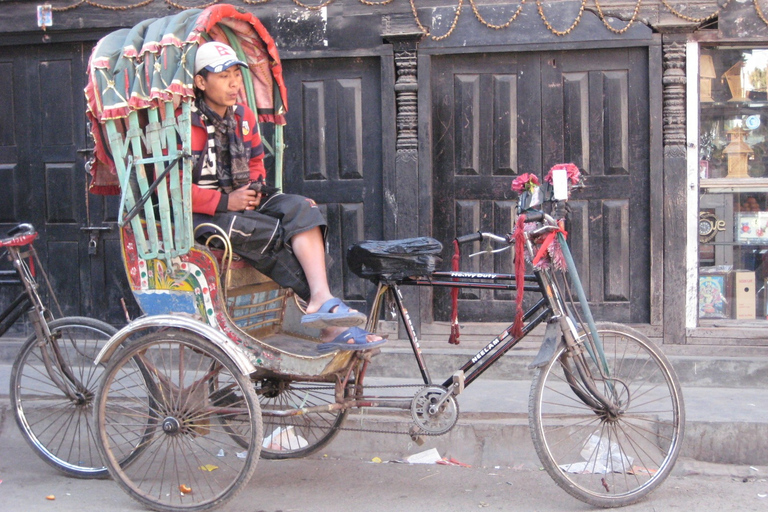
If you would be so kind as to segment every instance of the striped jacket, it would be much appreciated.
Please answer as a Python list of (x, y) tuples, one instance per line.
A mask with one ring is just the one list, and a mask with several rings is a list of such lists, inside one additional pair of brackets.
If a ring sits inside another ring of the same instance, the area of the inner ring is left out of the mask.
[[(217, 186), (213, 188), (198, 186), (201, 176), (202, 160), (207, 149), (208, 139), (206, 128), (196, 110), (192, 115), (192, 134), (191, 142), (194, 164), (192, 192), (192, 209), (194, 213), (203, 213), (208, 215), (227, 210), (227, 196)], [(264, 155), (264, 148), (256, 124), (256, 118), (253, 112), (246, 106), (237, 104), (234, 113), (237, 122), (238, 130), (237, 136), (242, 138), (246, 152), (250, 150), (250, 158), (249, 167), (251, 180), (266, 179), (266, 172), (263, 161)]]

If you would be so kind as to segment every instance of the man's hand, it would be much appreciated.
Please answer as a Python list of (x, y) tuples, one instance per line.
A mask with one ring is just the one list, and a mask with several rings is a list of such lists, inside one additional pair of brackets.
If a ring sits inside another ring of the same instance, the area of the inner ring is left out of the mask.
[(246, 185), (238, 189), (232, 191), (228, 196), (228, 203), (227, 207), (229, 211), (238, 211), (253, 210), (259, 206), (261, 199), (261, 193), (257, 193), (248, 187), (250, 185)]

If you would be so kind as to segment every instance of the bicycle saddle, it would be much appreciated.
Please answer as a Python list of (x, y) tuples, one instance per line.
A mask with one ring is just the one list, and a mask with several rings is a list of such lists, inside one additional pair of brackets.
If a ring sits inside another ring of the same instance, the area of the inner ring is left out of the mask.
[(428, 275), (435, 271), (436, 267), (442, 260), (439, 255), (442, 251), (442, 243), (432, 238), (424, 237), (385, 241), (363, 241), (348, 248), (347, 256), (348, 266), (358, 276), (375, 280), (381, 278), (397, 280), (412, 276)]
[(28, 223), (22, 223), (10, 229), (7, 233), (5, 237), (0, 239), (0, 247), (19, 246), (27, 245), (36, 239), (37, 233), (33, 225)]

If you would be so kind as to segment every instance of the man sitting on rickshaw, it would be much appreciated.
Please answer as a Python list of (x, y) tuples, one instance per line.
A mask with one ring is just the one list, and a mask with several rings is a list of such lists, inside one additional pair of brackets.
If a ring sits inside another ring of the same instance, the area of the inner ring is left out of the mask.
[(236, 102), (243, 82), (240, 66), (247, 67), (230, 46), (214, 41), (201, 45), (197, 50), (194, 81), (196, 98), (192, 119), (192, 151), (195, 159), (193, 167), (192, 208), (196, 224), (210, 222), (222, 228), (230, 238), (234, 252), (250, 264), (282, 286), (290, 288), (308, 303), (302, 324), (323, 329), (323, 338), (330, 340), (318, 346), (321, 351), (338, 349), (349, 350), (370, 349), (387, 341), (358, 327), (367, 321), (364, 314), (349, 307), (330, 293), (325, 262), (325, 240), (326, 222), (314, 200), (298, 195), (286, 194), (265, 185), (264, 149), (257, 128), (255, 114), (246, 106)]

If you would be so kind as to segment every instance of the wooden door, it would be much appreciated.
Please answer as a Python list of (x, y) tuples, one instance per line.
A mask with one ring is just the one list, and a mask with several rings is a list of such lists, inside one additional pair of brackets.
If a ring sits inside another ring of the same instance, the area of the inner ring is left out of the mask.
[[(586, 176), (587, 187), (574, 197), (568, 238), (595, 318), (627, 322), (648, 322), (650, 309), (649, 292), (649, 139), (647, 50), (629, 49), (533, 53), (466, 55), (434, 58), (432, 67), (433, 185), (433, 231), (436, 237), (446, 243), (455, 236), (479, 230), (506, 233), (513, 228), (516, 197), (509, 190), (512, 179), (521, 173), (535, 173), (542, 179), (552, 164), (574, 162)], [(511, 316), (511, 292), (471, 291), (460, 294), (462, 318), (468, 321), (507, 321)], [(510, 252), (468, 260), (465, 249), (461, 269), (512, 272), (512, 258)], [(436, 294), (434, 317), (446, 321), (450, 310), (447, 293)], [(451, 257), (449, 247), (443, 257)]]
[[(86, 175), (84, 167), (88, 146), (84, 94), (86, 62), (92, 45), (81, 43), (9, 47), (0, 47), (0, 86), (4, 92), (0, 110), (3, 121), (0, 130), (0, 179), (5, 184), (0, 189), (0, 231), (22, 222), (31, 222), (40, 234), (36, 247), (40, 254), (65, 315), (86, 315), (109, 321), (115, 324), (125, 323), (120, 298), (125, 297), (131, 303), (117, 241), (117, 231), (88, 231), (89, 226), (108, 227), (115, 219), (118, 199), (89, 196), (86, 192)], [(0, 289), (0, 306), (7, 305), (12, 292)], [(99, 235), (92, 239), (91, 232)]]
[(360, 240), (381, 238), (382, 232), (382, 137), (381, 62), (378, 57), (283, 60), (289, 104), (286, 132), (286, 146), (284, 181), (285, 191), (311, 197), (321, 206), (328, 222), (328, 271), (332, 292), (360, 310), (366, 310), (365, 299), (372, 288), (348, 270), (345, 255), (347, 247)]

